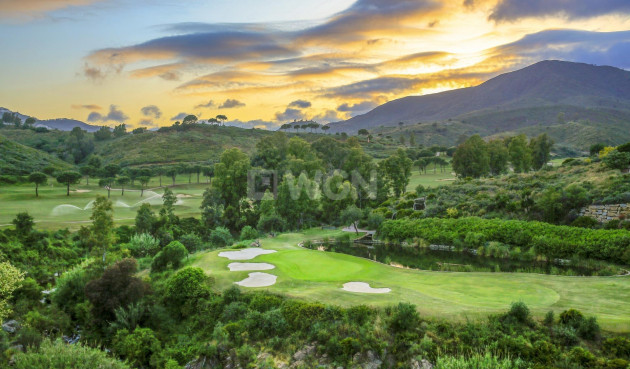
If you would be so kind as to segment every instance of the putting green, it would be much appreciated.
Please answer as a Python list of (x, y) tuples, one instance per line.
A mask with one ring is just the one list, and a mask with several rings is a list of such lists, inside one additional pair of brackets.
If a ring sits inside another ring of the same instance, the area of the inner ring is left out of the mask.
[[(277, 284), (262, 289), (285, 294), (294, 297), (345, 306), (360, 304), (383, 306), (403, 301), (416, 304), (420, 312), (427, 315), (454, 318), (475, 318), (506, 310), (512, 302), (524, 301), (536, 315), (541, 317), (549, 310), (560, 312), (569, 308), (576, 308), (589, 315), (595, 315), (607, 330), (624, 331), (630, 330), (630, 277), (571, 277), (516, 273), (463, 273), (423, 271), (397, 268), (348, 255), (303, 249), (297, 246), (300, 241), (338, 235), (340, 231), (309, 230), (303, 233), (285, 234), (273, 239), (262, 239), (262, 247), (279, 251), (272, 254), (258, 256), (249, 262), (265, 262), (277, 266), (268, 273), (278, 275)], [(215, 277), (218, 288), (226, 288), (236, 282), (247, 278), (248, 272), (230, 272), (227, 265), (233, 261), (218, 256), (218, 250), (195, 255), (191, 260), (191, 265), (201, 267), (209, 274)], [(347, 292), (341, 289), (346, 282), (367, 282), (374, 288), (391, 288), (391, 292), (383, 294), (368, 294)]]

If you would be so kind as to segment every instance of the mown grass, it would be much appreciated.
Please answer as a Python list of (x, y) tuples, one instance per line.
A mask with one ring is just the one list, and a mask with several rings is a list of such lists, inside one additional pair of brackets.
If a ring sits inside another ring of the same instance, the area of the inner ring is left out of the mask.
[[(318, 239), (339, 235), (341, 231), (309, 230), (302, 233), (292, 233), (262, 240), (263, 248), (277, 250), (277, 253), (257, 257), (252, 262), (266, 262), (275, 265), (276, 269), (267, 272), (279, 276), (276, 285), (264, 289), (300, 298), (345, 306), (360, 304), (383, 306), (403, 301), (416, 304), (421, 314), (459, 319), (476, 318), (503, 311), (513, 302), (523, 301), (530, 307), (535, 315), (541, 317), (551, 309), (557, 313), (570, 308), (576, 308), (589, 315), (595, 315), (605, 328), (614, 331), (630, 330), (630, 277), (570, 277), (515, 273), (466, 273), (436, 272), (402, 269), (343, 254), (302, 249), (296, 245), (305, 239)], [(248, 272), (230, 272), (227, 266), (231, 261), (225, 258), (218, 257), (218, 250), (198, 254), (191, 259), (191, 265), (200, 267), (215, 278), (217, 287), (222, 290), (247, 277)], [(377, 295), (352, 293), (342, 290), (343, 284), (350, 281), (366, 282), (375, 288), (386, 287), (393, 289), (391, 293)]]
[[(49, 178), (48, 184), (39, 188), (40, 198), (35, 197), (35, 186), (27, 184), (4, 186), (0, 187), (0, 227), (7, 227), (18, 213), (26, 211), (36, 220), (38, 228), (49, 229), (69, 228), (73, 230), (90, 223), (91, 210), (87, 205), (99, 195), (107, 196), (107, 190), (97, 185), (98, 180), (91, 180), (90, 185), (86, 185), (85, 179), (79, 184), (71, 186), (71, 195), (66, 197), (66, 187)], [(138, 209), (142, 201), (148, 201), (157, 214), (162, 204), (163, 188), (156, 188), (159, 184), (159, 179), (154, 177), (141, 198), (138, 184), (127, 188), (123, 197), (117, 185), (111, 192), (111, 200), (114, 205), (114, 217), (117, 225), (133, 224)], [(203, 177), (200, 184), (196, 184), (196, 177), (193, 178), (193, 184), (188, 184), (188, 176), (177, 176), (176, 186), (171, 188), (175, 194), (180, 197), (175, 209), (179, 217), (199, 216), (203, 192), (208, 186)], [(170, 178), (163, 178), (162, 182), (164, 186), (173, 184)]]

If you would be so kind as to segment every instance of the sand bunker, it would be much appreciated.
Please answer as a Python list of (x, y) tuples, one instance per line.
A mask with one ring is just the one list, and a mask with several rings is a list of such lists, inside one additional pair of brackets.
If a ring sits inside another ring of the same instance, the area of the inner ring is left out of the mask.
[(192, 195), (184, 194), (179, 194), (175, 196), (178, 198), (190, 198), (194, 197)]
[(77, 189), (77, 190), (70, 191), (70, 192), (75, 193), (89, 193), (92, 191), (90, 190)]
[(227, 266), (230, 270), (231, 271), (249, 271), (270, 270), (275, 268), (275, 266), (274, 265), (266, 263), (231, 263)]
[(249, 274), (249, 277), (239, 282), (234, 282), (237, 284), (244, 287), (265, 287), (270, 286), (276, 283), (277, 276), (265, 273), (254, 272)]
[(372, 288), (368, 283), (360, 282), (348, 282), (343, 285), (343, 290), (351, 292), (364, 293), (379, 294), (392, 292), (390, 288)]
[(217, 256), (227, 258), (230, 260), (250, 260), (260, 255), (275, 253), (275, 250), (267, 250), (260, 248), (249, 248), (236, 251), (230, 251), (220, 252)]

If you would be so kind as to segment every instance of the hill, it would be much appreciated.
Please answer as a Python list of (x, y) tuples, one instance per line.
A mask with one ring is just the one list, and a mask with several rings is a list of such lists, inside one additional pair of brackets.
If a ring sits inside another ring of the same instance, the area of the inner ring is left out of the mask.
[[(101, 126), (91, 125), (77, 120), (66, 118), (57, 118), (55, 119), (37, 120), (34, 126), (63, 131), (71, 131), (74, 127), (79, 127), (84, 130), (90, 132), (96, 132)], [(17, 115), (23, 122), (31, 116), (9, 110), (9, 109), (0, 107), (0, 116), (5, 113), (13, 113)]]
[(196, 125), (182, 131), (156, 132), (149, 131), (141, 134), (129, 134), (117, 139), (97, 142), (94, 153), (101, 156), (106, 163), (114, 163), (122, 165), (131, 165), (188, 162), (197, 162), (218, 161), (220, 155), (226, 148), (237, 147), (248, 153), (254, 152), (257, 141), (261, 138), (274, 132), (257, 129), (246, 129), (226, 126), (206, 125)]
[[(454, 120), (470, 125), (481, 133), (488, 132), (495, 133), (518, 130), (525, 127), (539, 125), (548, 126), (559, 122), (559, 114), (566, 121), (589, 121), (617, 127), (622, 132), (621, 125), (630, 121), (630, 72), (616, 68), (596, 66), (586, 64), (556, 61), (544, 61), (523, 69), (496, 77), (478, 86), (422, 96), (411, 96), (386, 103), (365, 114), (340, 122), (330, 124), (332, 133), (342, 131), (353, 133), (362, 128), (370, 129), (381, 126), (394, 126), (401, 122), (408, 124)], [(622, 143), (627, 138), (619, 138)]]
[(49, 165), (58, 169), (70, 169), (71, 165), (53, 156), (39, 150), (25, 146), (10, 140), (3, 136), (0, 136), (0, 175), (26, 175), (35, 171), (40, 171)]

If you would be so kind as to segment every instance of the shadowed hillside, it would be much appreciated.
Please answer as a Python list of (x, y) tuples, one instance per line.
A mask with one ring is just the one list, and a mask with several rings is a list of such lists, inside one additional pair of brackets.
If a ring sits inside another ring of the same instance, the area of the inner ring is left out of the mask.
[(619, 126), (621, 123), (630, 121), (630, 72), (611, 67), (599, 67), (586, 64), (555, 61), (544, 61), (520, 70), (498, 76), (478, 86), (422, 96), (412, 96), (389, 102), (367, 113), (345, 121), (331, 124), (331, 131), (355, 132), (362, 128), (370, 129), (380, 126), (392, 126), (402, 122), (406, 124), (440, 121), (451, 119), (475, 126), (481, 134), (487, 131), (494, 133), (517, 130), (528, 126), (557, 124), (560, 112), (566, 121), (588, 120), (602, 124)]

